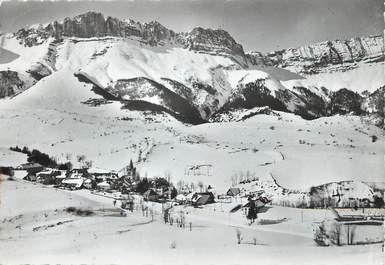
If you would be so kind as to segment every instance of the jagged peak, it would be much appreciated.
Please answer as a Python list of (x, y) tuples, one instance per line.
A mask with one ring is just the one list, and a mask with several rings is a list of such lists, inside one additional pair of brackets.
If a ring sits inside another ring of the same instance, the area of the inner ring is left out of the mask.
[(259, 51), (253, 50), (247, 51), (246, 54), (253, 54), (272, 55), (282, 53), (285, 51), (292, 50), (297, 50), (306, 47), (321, 45), (323, 44), (328, 45), (335, 43), (343, 43), (362, 40), (365, 39), (377, 39), (381, 41), (385, 40), (384, 39), (384, 35), (382, 34), (370, 34), (372, 35), (362, 36), (357, 36), (349, 38), (343, 39), (339, 39), (327, 40), (301, 45), (290, 47), (284, 48), (282, 49), (269, 51), (264, 53)]

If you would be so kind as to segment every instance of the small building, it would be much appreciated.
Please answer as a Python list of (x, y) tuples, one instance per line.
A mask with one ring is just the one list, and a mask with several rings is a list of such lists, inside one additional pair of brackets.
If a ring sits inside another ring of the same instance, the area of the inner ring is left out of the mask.
[(83, 183), (83, 187), (87, 189), (92, 189), (94, 188), (96, 184), (94, 183), (96, 182), (90, 179), (85, 179)]
[(181, 204), (185, 203), (187, 199), (186, 200), (186, 196), (182, 194), (178, 194), (175, 198), (175, 201), (179, 203), (180, 204)]
[(26, 170), (28, 173), (35, 174), (43, 170), (44, 168), (44, 166), (40, 165), (42, 164), (31, 162), (23, 164), (22, 164), (16, 167), (16, 170)]
[(61, 184), (63, 187), (71, 189), (81, 189), (83, 185), (85, 179), (81, 178), (67, 178), (63, 180)]
[(86, 168), (78, 168), (76, 169), (72, 169), (68, 174), (67, 178), (75, 179), (76, 178), (86, 178), (93, 179), (93, 177), (88, 171)]
[(109, 189), (110, 189), (111, 185), (110, 187), (110, 184), (105, 181), (104, 181), (102, 182), (101, 182), (96, 185), (98, 190), (105, 191)]
[(23, 164), (22, 164), (17, 167), (16, 170), (24, 170), (28, 173), (27, 174), (24, 178), (25, 180), (32, 181), (36, 181), (37, 177), (36, 178), (36, 174), (44, 169), (44, 168), (41, 164), (32, 162), (27, 163)]
[(227, 191), (226, 195), (231, 196), (236, 196), (240, 195), (241, 191), (240, 188), (231, 188)]
[(215, 202), (214, 198), (215, 200), (214, 194), (210, 192), (204, 192), (202, 193), (195, 193), (192, 198), (191, 203), (192, 201), (192, 205), (197, 206), (205, 205), (206, 204), (213, 203)]
[(148, 190), (143, 194), (144, 200), (149, 201), (157, 201), (159, 198), (158, 192), (157, 194), (153, 189), (150, 189)]
[(49, 168), (46, 169), (36, 174), (36, 181), (43, 184), (48, 185), (52, 184), (56, 184), (56, 177), (61, 175), (62, 173), (61, 171)]

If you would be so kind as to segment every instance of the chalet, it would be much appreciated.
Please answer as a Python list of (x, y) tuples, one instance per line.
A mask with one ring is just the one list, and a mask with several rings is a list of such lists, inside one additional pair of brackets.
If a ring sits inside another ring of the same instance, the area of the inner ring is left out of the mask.
[(73, 179), (78, 178), (86, 178), (93, 179), (93, 177), (88, 171), (86, 168), (79, 168), (77, 169), (72, 169), (68, 174), (67, 178)]
[(154, 189), (150, 189), (146, 191), (143, 195), (144, 200), (149, 201), (156, 201), (160, 198), (159, 197), (158, 193), (153, 190)]
[[(259, 197), (257, 198), (253, 197), (255, 198), (250, 198), (251, 201), (252, 199), (255, 203), (256, 208), (259, 210), (265, 207), (266, 204), (270, 202), (270, 200), (265, 197)], [(248, 202), (241, 207), (249, 207), (250, 203), (250, 201)]]
[(193, 196), (191, 201), (193, 206), (199, 206), (215, 202), (214, 200), (215, 198), (213, 193), (209, 192), (204, 192), (202, 193), (195, 193)]
[(22, 164), (17, 167), (16, 166), (16, 170), (24, 170), (28, 173), (27, 174), (24, 178), (25, 180), (32, 181), (36, 181), (36, 174), (44, 169), (44, 168), (41, 164), (37, 163), (30, 162), (28, 163)]
[(98, 190), (105, 191), (109, 189), (110, 189), (110, 184), (105, 181), (104, 181), (102, 182), (101, 182), (96, 185)]
[(185, 203), (187, 199), (186, 200), (186, 196), (182, 194), (178, 194), (175, 198), (175, 201), (179, 203), (180, 204), (181, 204)]
[(231, 188), (227, 191), (226, 195), (231, 196), (236, 196), (240, 195), (241, 191), (240, 188)]
[(91, 189), (95, 188), (96, 184), (94, 180), (89, 179), (85, 179), (83, 183), (83, 187), (87, 189)]
[(106, 170), (98, 169), (92, 168), (94, 169), (90, 169), (89, 173), (94, 176), (94, 177), (97, 182), (108, 181), (113, 181), (118, 179), (119, 177), (117, 173), (115, 172), (111, 172)]
[(56, 184), (56, 177), (62, 175), (62, 172), (58, 170), (48, 168), (36, 174), (36, 181), (40, 183), (48, 185), (51, 184)]
[(17, 167), (16, 166), (16, 170), (25, 170), (30, 174), (35, 174), (43, 170), (44, 168), (41, 164), (32, 162), (27, 163), (23, 164), (22, 164)]
[(123, 176), (115, 180), (112, 180), (110, 183), (112, 189), (119, 191), (126, 194), (130, 192), (130, 191), (134, 191), (136, 189), (137, 185), (136, 181), (135, 181), (129, 177), (125, 176)]
[(63, 180), (61, 185), (65, 188), (68, 188), (72, 190), (77, 189), (81, 189), (85, 180), (86, 179), (80, 178), (67, 178)]

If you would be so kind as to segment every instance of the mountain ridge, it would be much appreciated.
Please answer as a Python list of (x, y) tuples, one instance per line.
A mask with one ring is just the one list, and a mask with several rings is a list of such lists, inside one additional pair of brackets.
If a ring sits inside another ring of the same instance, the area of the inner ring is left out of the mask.
[[(241, 44), (237, 43), (227, 31), (220, 29), (206, 29), (197, 27), (187, 33), (176, 33), (155, 21), (143, 23), (109, 17), (105, 18), (102, 13), (88, 12), (75, 17), (22, 29), (11, 35), (3, 35), (1, 41), (4, 47), (22, 55), (14, 61), (7, 64), (0, 64), (0, 74), (7, 77), (0, 84), (0, 97), (11, 96), (29, 88), (41, 79), (57, 71), (70, 67), (74, 74), (91, 80), (97, 91), (106, 96), (110, 94), (119, 95), (115, 100), (145, 101), (152, 104), (156, 104), (171, 111), (174, 115), (188, 117), (188, 113), (179, 106), (181, 101), (191, 107), (191, 113), (199, 113), (200, 118), (194, 114), (186, 122), (209, 121), (213, 117), (238, 109), (248, 109), (267, 106), (275, 110), (295, 113), (306, 119), (312, 119), (336, 114), (377, 115), (383, 116), (383, 101), (380, 96), (385, 84), (383, 78), (374, 83), (370, 92), (360, 93), (348, 85), (352, 83), (352, 77), (357, 76), (354, 71), (359, 70), (367, 74), (366, 68), (377, 73), (383, 66), (383, 48), (379, 47), (381, 36), (373, 37), (374, 41), (366, 41), (367, 45), (362, 45), (362, 37), (352, 42), (358, 47), (360, 42), (362, 47), (354, 50), (344, 41), (324, 42), (310, 46), (295, 49), (291, 48), (266, 55), (245, 53)], [(347, 81), (330, 83), (329, 76), (336, 73), (346, 75)], [(362, 85), (356, 85), (365, 88), (365, 79)], [(317, 82), (314, 78), (321, 78), (321, 82)], [(348, 60), (349, 54), (354, 60)]]

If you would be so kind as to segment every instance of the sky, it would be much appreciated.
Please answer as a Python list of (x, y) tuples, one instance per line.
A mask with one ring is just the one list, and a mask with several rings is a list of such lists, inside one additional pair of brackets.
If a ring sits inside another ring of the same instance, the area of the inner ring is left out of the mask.
[(86, 12), (91, 10), (101, 12), (106, 16), (111, 16), (121, 18), (131, 18), (141, 22), (158, 21), (167, 27), (177, 32), (188, 31), (197, 26), (208, 28), (221, 28), (226, 30), (244, 47), (245, 51), (258, 51), (265, 52), (304, 45), (326, 40), (342, 39), (383, 33), (384, 25), (383, 10), (384, 4), (383, 0), (162, 0), (152, 1), (146, 0), (94, 1), (21, 1), (3, 1), (0, 7), (0, 31), (11, 32), (30, 24), (45, 23)]

